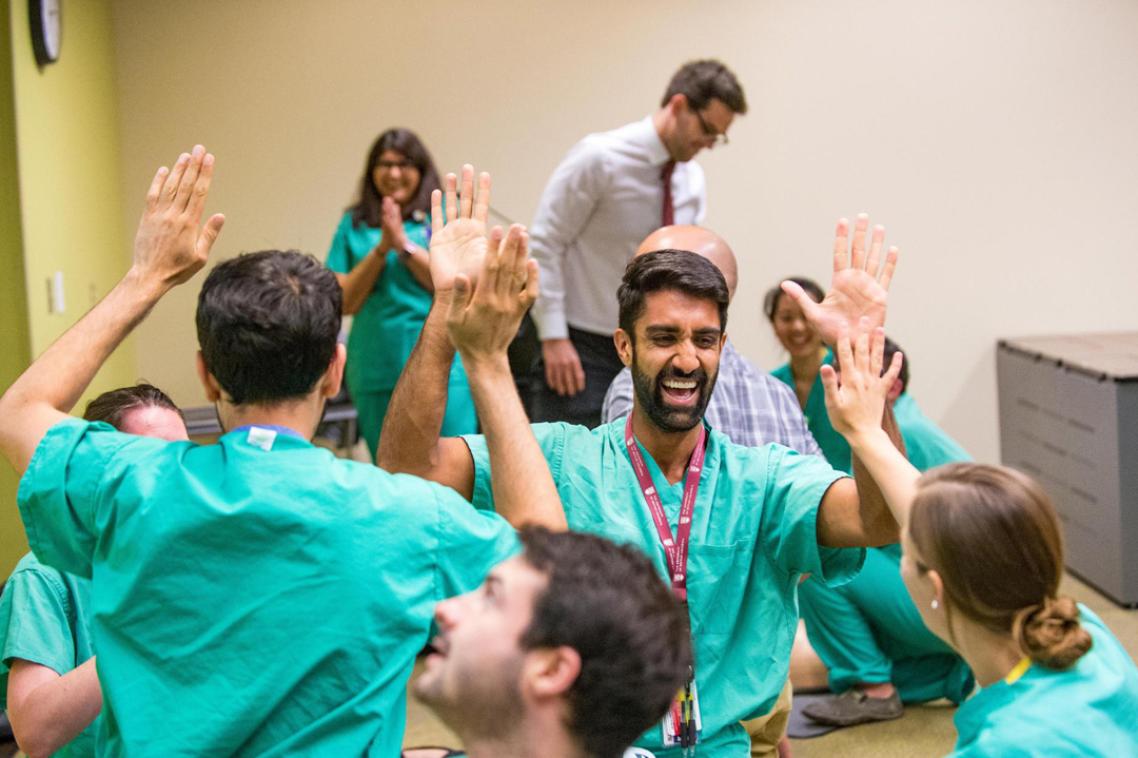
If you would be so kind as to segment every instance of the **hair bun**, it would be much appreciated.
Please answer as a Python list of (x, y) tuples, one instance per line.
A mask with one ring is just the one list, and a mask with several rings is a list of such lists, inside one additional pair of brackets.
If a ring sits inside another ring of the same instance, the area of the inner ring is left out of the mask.
[(1046, 667), (1063, 670), (1071, 666), (1092, 647), (1092, 638), (1080, 624), (1078, 606), (1072, 598), (1064, 596), (1057, 598), (1048, 598), (1042, 603), (1024, 609), (1017, 614), (1013, 628), (1013, 634), (1017, 642), (1030, 659)]

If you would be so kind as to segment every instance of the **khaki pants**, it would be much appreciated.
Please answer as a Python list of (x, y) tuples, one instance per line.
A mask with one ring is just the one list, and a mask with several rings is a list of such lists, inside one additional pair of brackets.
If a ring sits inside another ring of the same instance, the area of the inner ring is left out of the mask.
[(769, 713), (757, 718), (741, 722), (751, 738), (751, 754), (752, 758), (777, 756), (777, 744), (785, 736), (791, 711), (792, 687), (788, 677), (775, 704)]

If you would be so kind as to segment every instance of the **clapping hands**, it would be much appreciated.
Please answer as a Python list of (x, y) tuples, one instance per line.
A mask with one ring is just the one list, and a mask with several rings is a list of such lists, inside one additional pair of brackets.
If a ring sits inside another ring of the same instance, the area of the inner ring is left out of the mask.
[(398, 203), (389, 196), (384, 196), (382, 200), (381, 217), (382, 240), (388, 250), (404, 251), (407, 245), (406, 233), (404, 228), (401, 209)]

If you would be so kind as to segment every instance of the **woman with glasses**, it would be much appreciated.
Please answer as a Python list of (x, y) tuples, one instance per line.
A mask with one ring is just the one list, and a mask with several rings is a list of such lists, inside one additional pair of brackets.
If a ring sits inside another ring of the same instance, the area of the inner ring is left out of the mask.
[[(432, 304), (428, 251), (430, 195), (441, 183), (429, 152), (413, 131), (395, 127), (380, 134), (369, 151), (355, 204), (347, 208), (334, 235), (326, 264), (337, 276), (343, 290), (343, 313), (354, 317), (349, 339), (346, 381), (358, 412), (359, 427), (374, 460), (385, 412), (400, 373), (415, 344)], [(442, 433), (449, 436), (476, 432), (477, 425), (473, 402), (460, 360), (456, 355), (450, 377), (449, 397)]]

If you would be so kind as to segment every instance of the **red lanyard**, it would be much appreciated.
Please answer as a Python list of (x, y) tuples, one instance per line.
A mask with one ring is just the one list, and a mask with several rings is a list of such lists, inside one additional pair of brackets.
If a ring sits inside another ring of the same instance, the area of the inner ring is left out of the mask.
[(684, 488), (676, 535), (674, 539), (660, 498), (635, 439), (632, 428), (632, 414), (628, 415), (625, 432), (625, 441), (633, 468), (652, 517), (661, 543), (664, 548), (675, 594), (681, 601), (686, 602), (686, 567), (692, 517), (699, 487), (706, 445), (706, 431), (701, 422), (699, 437), (692, 453), (684, 480)]

